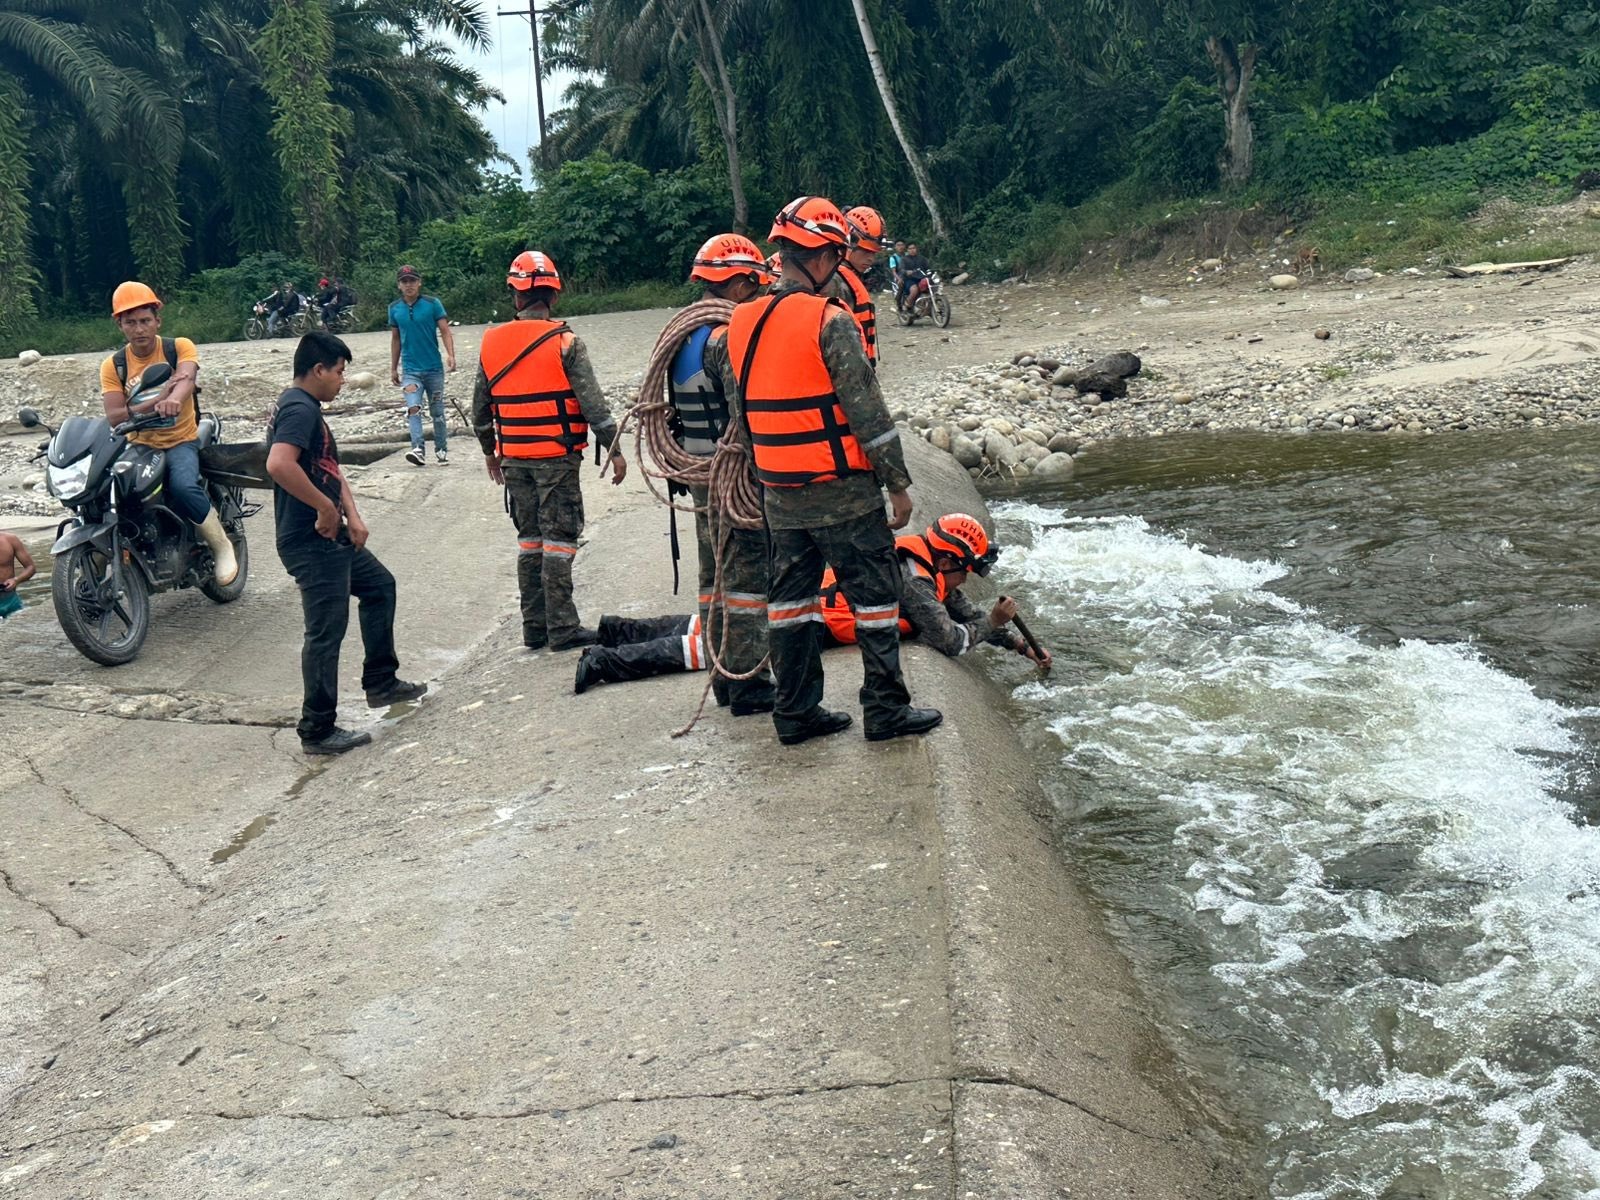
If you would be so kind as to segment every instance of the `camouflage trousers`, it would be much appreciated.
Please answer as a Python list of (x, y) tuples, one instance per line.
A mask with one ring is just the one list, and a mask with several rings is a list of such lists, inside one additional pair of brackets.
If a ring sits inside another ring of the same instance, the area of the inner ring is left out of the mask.
[(573, 597), (572, 567), (585, 518), (579, 476), (581, 456), (571, 455), (532, 465), (507, 465), (504, 471), (509, 511), (516, 528), (518, 541), (518, 574), (524, 644), (534, 649), (566, 641), (577, 633), (581, 625)]
[(893, 536), (881, 511), (837, 524), (810, 529), (771, 529), (771, 590), (768, 635), (777, 687), (774, 721), (780, 735), (801, 729), (824, 697), (824, 680), (818, 631), (822, 623), (821, 582), (825, 567), (832, 566), (843, 594), (855, 613), (857, 637), (863, 668), (863, 681), (859, 694), (867, 732), (889, 727), (904, 712), (910, 700), (900, 667), (898, 622), (901, 576)]
[[(767, 653), (767, 616), (768, 550), (765, 530), (731, 529), (722, 557), (722, 605), (715, 605), (717, 578), (717, 554), (710, 517), (706, 512), (696, 512), (695, 521), (698, 556), (698, 603), (706, 644), (731, 674), (743, 674), (754, 669)], [(712, 691), (721, 705), (769, 696), (773, 685), (770, 672), (764, 671), (750, 680), (728, 680), (719, 675), (714, 678)], [(706, 508), (707, 494), (704, 488), (693, 488), (692, 495), (696, 508)], [(726, 611), (726, 639), (725, 643), (722, 617)]]

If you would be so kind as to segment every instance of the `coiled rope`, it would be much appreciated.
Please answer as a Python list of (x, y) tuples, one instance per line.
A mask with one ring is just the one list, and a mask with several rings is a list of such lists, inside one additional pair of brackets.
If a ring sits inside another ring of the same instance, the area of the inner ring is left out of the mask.
[[(676, 313), (661, 334), (653, 350), (635, 403), (622, 415), (611, 449), (614, 453), (630, 425), (635, 431), (636, 462), (651, 492), (659, 502), (679, 512), (706, 513), (716, 557), (715, 579), (705, 635), (710, 666), (707, 682), (694, 715), (673, 737), (686, 736), (700, 719), (717, 676), (736, 682), (754, 678), (769, 666), (768, 655), (749, 672), (735, 673), (722, 666), (728, 634), (727, 607), (722, 583), (726, 546), (735, 528), (750, 530), (764, 527), (763, 505), (750, 449), (726, 432), (711, 457), (686, 452), (673, 435), (670, 424), (674, 411), (667, 388), (672, 362), (687, 338), (701, 326), (727, 324), (735, 306), (731, 301), (708, 297)], [(692, 489), (704, 489), (709, 499), (705, 508), (673, 501), (670, 486), (665, 496), (654, 481), (665, 480)], [(711, 629), (720, 625), (718, 644), (712, 645)]]

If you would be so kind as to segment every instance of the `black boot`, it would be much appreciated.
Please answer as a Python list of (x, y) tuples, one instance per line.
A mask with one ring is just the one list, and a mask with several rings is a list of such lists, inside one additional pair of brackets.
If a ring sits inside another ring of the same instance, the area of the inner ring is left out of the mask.
[(680, 638), (660, 638), (651, 641), (616, 647), (591, 646), (584, 651), (579, 661), (575, 677), (574, 692), (579, 694), (600, 683), (623, 682), (685, 671)]
[(749, 680), (730, 681), (727, 688), (728, 702), (734, 717), (773, 712), (775, 705), (776, 689), (771, 679), (757, 677)]
[(942, 723), (942, 712), (929, 708), (917, 708), (908, 706), (889, 722), (881, 726), (868, 728), (865, 733), (866, 741), (883, 741), (903, 736), (925, 734)]
[(681, 637), (688, 632), (692, 619), (690, 615), (678, 615), (640, 618), (603, 615), (598, 624), (599, 646), (612, 647), (645, 642), (668, 637)]

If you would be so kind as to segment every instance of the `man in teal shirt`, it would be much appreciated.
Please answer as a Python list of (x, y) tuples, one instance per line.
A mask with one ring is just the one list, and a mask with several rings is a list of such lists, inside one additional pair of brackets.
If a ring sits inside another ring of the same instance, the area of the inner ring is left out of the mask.
[[(421, 403), (426, 396), (432, 420), (436, 462), (446, 465), (448, 435), (444, 396), (444, 372), (457, 370), (452, 333), (443, 304), (435, 297), (422, 294), (420, 272), (412, 265), (402, 265), (396, 273), (400, 297), (389, 306), (388, 323), (391, 330), (391, 375), (393, 383), (401, 387), (412, 447), (404, 457), (418, 468), (426, 464)], [(442, 337), (445, 358), (441, 360), (439, 341)]]

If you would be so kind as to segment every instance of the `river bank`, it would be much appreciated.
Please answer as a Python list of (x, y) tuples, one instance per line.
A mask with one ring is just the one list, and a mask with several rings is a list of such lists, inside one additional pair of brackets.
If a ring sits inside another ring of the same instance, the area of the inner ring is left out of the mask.
[[(951, 288), (955, 317), (950, 328), (898, 326), (886, 296), (880, 308), (881, 382), (898, 418), (981, 475), (1001, 480), (1030, 477), (1052, 450), (1071, 456), (1108, 439), (1165, 436), (1188, 431), (1341, 432), (1430, 435), (1464, 430), (1557, 427), (1600, 420), (1600, 263), (1580, 258), (1555, 271), (1456, 279), (1437, 267), (1347, 282), (1343, 276), (1308, 276), (1295, 291), (1275, 291), (1263, 282), (1259, 264), (1203, 268), (1193, 263), (1151, 264), (1128, 272)], [(0, 419), (0, 514), (50, 515), (59, 509), (39, 488), (42, 470), (27, 461), (39, 440), (16, 429), (13, 408), (32, 403), (54, 422), (73, 412), (98, 412), (97, 355), (66, 355), (32, 364), (0, 362), (0, 391), (8, 400)], [(206, 345), (201, 352), (206, 405), (225, 416), (229, 441), (258, 437), (273, 398), (287, 385), (292, 340)], [(666, 311), (575, 317), (617, 407), (630, 401)], [(387, 379), (388, 335), (350, 335), (357, 360), (352, 374), (374, 375), (366, 390), (353, 389), (330, 419), (340, 439), (403, 439), (404, 426)], [(1077, 367), (1120, 349), (1136, 352), (1144, 364), (1122, 399), (1051, 384), (1060, 366)], [(447, 393), (464, 409), (469, 403), (480, 325), (455, 330), (461, 371), (447, 380)], [(460, 451), (476, 455), (452, 406)], [(1045, 474), (1069, 472), (1071, 459), (1058, 459)]]
[[(1070, 297), (1073, 308), (1055, 310), (1062, 327), (1019, 345), (1009, 361), (947, 369), (920, 387), (895, 392), (902, 418), (979, 476), (1004, 480), (1069, 473), (1072, 464), (1061, 458), (1110, 439), (1157, 437), (1187, 432), (1371, 433), (1428, 436), (1456, 431), (1561, 427), (1600, 420), (1600, 266), (1581, 259), (1556, 272), (1457, 279), (1445, 273), (1309, 280), (1287, 293), (1228, 277), (1228, 269), (1190, 271), (1173, 287), (1148, 278), (1138, 296)], [(1126, 397), (1077, 390), (1065, 378), (1113, 351), (1132, 350), (1143, 359), (1143, 371), (1127, 381)]]

